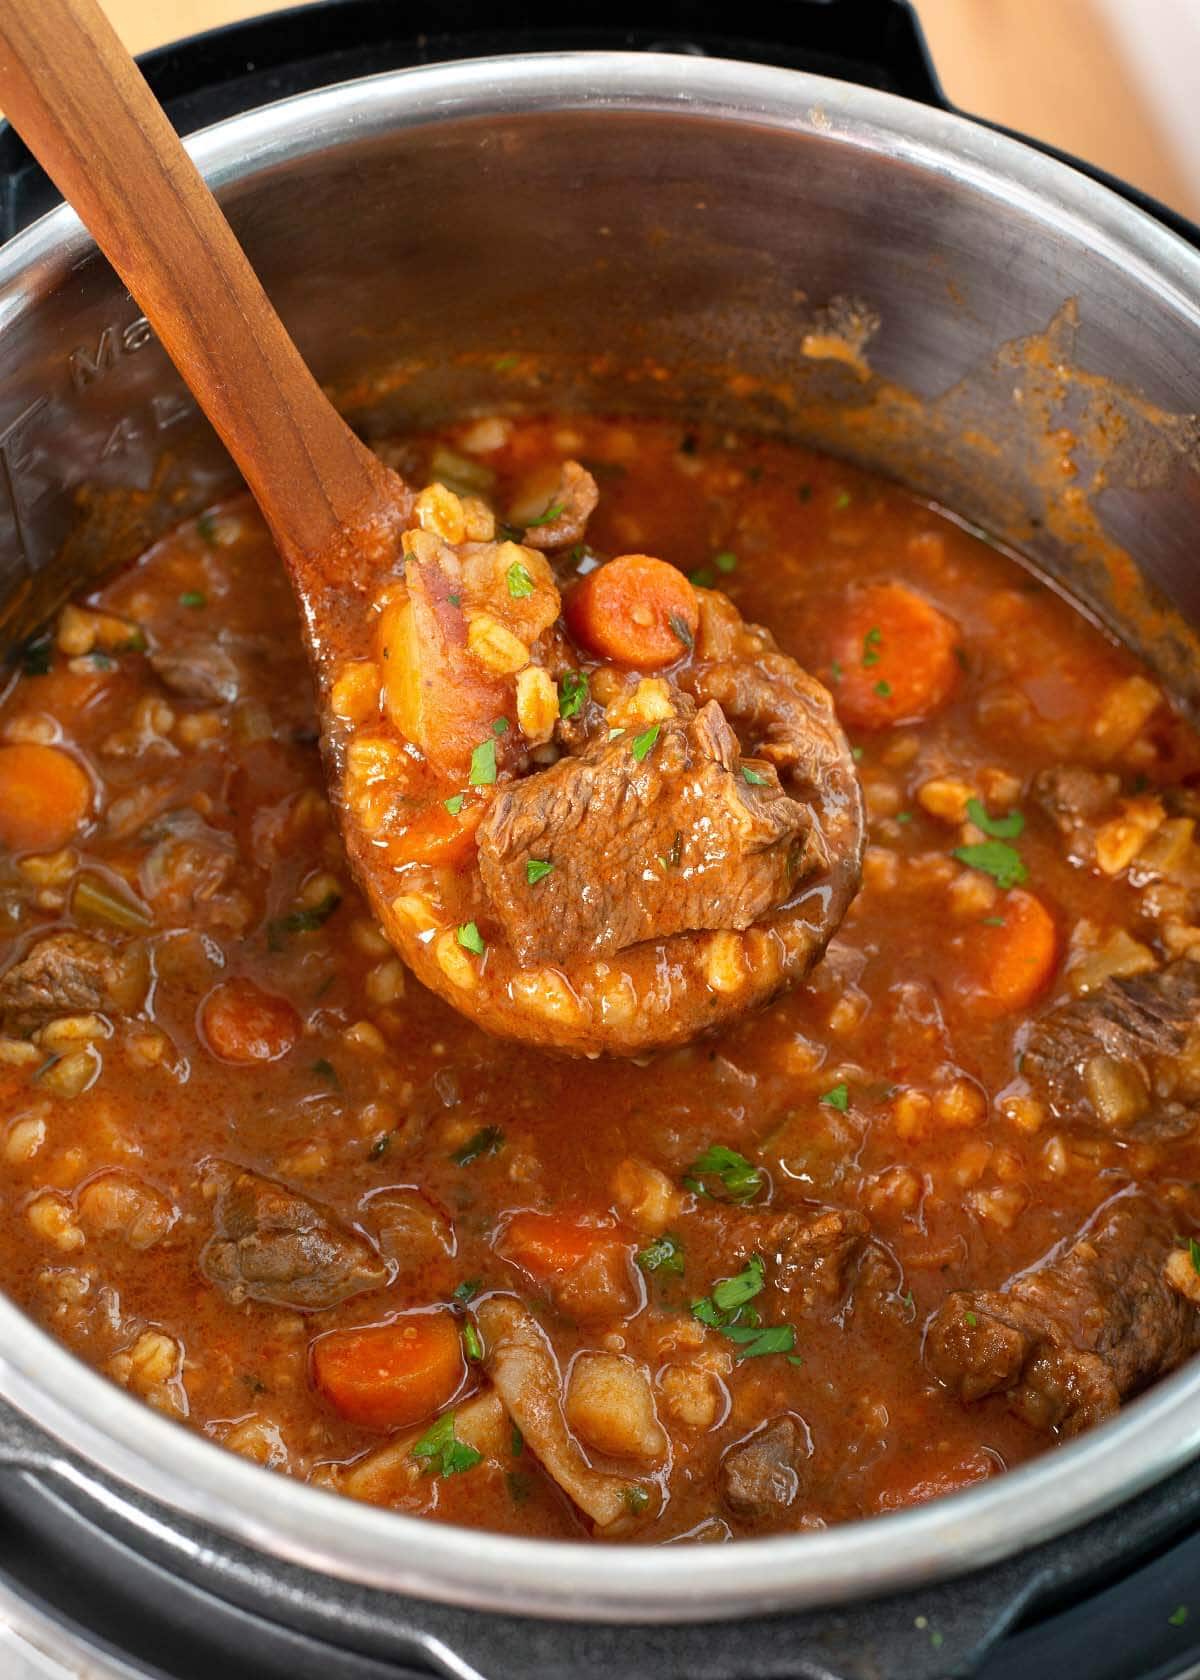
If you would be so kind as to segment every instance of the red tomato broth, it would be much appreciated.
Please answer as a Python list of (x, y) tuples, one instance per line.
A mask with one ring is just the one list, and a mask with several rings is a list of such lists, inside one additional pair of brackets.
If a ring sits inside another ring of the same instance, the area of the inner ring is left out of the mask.
[[(1007, 1114), (1027, 1011), (979, 1011), (946, 971), (947, 892), (969, 871), (951, 857), (962, 835), (915, 797), (930, 776), (1008, 775), (1026, 823), (1016, 843), (1028, 881), (1061, 932), (1049, 999), (1061, 995), (1072, 932), (1082, 922), (1145, 929), (1134, 885), (1074, 866), (1027, 794), (1034, 772), (1088, 755), (1098, 698), (1140, 671), (1137, 661), (1010, 558), (892, 485), (784, 443), (682, 437), (675, 425), (571, 418), (511, 422), (505, 444), (481, 457), (497, 475), (496, 506), (532, 467), (570, 451), (605, 468), (587, 542), (602, 554), (645, 553), (705, 574), (824, 682), (844, 605), (865, 583), (901, 580), (954, 620), (964, 654), (958, 684), (923, 722), (860, 735), (873, 848), (862, 890), (828, 956), (805, 985), (722, 1035), (638, 1064), (563, 1060), (489, 1038), (396, 970), (347, 872), (324, 798), (313, 711), (291, 597), (257, 517), (243, 500), (168, 537), (88, 601), (142, 628), (155, 648), (218, 630), (248, 643), (236, 702), (172, 698), (137, 649), (88, 674), (55, 651), (51, 675), (18, 676), (0, 706), (4, 741), (47, 712), (103, 790), (96, 819), (46, 881), (32, 880), (20, 854), (0, 858), (5, 960), (71, 917), (69, 883), (85, 865), (108, 870), (151, 908), (154, 985), (138, 1027), (99, 1041), (100, 1073), (78, 1093), (59, 1092), (40, 1069), (0, 1062), (0, 1098), (8, 1139), (0, 1284), (74, 1352), (187, 1424), (290, 1474), (330, 1482), (382, 1438), (331, 1407), (310, 1383), (310, 1347), (322, 1337), (450, 1302), (460, 1284), (516, 1293), (532, 1304), (565, 1372), (576, 1351), (616, 1346), (654, 1373), (697, 1350), (691, 1303), (737, 1269), (712, 1222), (713, 1200), (678, 1188), (706, 1147), (724, 1143), (763, 1170), (765, 1199), (797, 1196), (864, 1212), (881, 1256), (879, 1274), (832, 1317), (793, 1312), (794, 1357), (746, 1358), (708, 1331), (729, 1407), (710, 1429), (664, 1423), (672, 1442), (669, 1467), (642, 1478), (664, 1497), (613, 1536), (663, 1542), (718, 1517), (734, 1536), (850, 1519), (960, 1486), (1043, 1451), (1048, 1439), (995, 1398), (966, 1406), (929, 1376), (921, 1361), (924, 1321), (953, 1288), (994, 1288), (1077, 1231), (1120, 1175), (1160, 1189), (1200, 1179), (1200, 1153), (1189, 1135), (1161, 1144), (1103, 1138), (1048, 1155), (1054, 1121), (1026, 1130)], [(418, 1186), (453, 1222), (454, 1249), (404, 1265), (386, 1286), (312, 1313), (221, 1296), (198, 1267), (213, 1215), (201, 1165), (218, 1157), (280, 1181), (373, 1236), (370, 1198), (387, 1186)], [(684, 1273), (646, 1272), (646, 1304), (621, 1322), (572, 1321), (494, 1240), (512, 1215), (562, 1211), (627, 1228), (609, 1186), (629, 1156), (660, 1170), (683, 1198), (668, 1227), (683, 1243)], [(419, 1478), (397, 1506), (507, 1532), (579, 1538), (588, 1524), (525, 1449), (510, 1465)], [(787, 1514), (741, 1518), (719, 1503), (716, 1478), (722, 1454), (764, 1419), (784, 1411), (804, 1419), (813, 1438), (801, 1497)], [(210, 1053), (197, 1023), (205, 997), (249, 981), (294, 1014), (299, 1035), (272, 1060), (227, 1061)], [(145, 1250), (78, 1222), (77, 1187), (110, 1166), (127, 1169), (179, 1211), (171, 1230)], [(1164, 707), (1113, 767), (1155, 790), (1200, 772), (1200, 742)], [(147, 1358), (148, 1376), (122, 1359), (146, 1335), (171, 1338), (179, 1362)], [(1024, 1197), (1016, 1216), (987, 1217), (984, 1196), (1017, 1187)], [(79, 1244), (30, 1207), (64, 1197)], [(423, 462), (439, 440), (460, 448), (465, 426), (407, 446)], [(775, 1324), (790, 1305), (768, 1280), (762, 1316)], [(473, 1362), (456, 1406), (487, 1385)]]

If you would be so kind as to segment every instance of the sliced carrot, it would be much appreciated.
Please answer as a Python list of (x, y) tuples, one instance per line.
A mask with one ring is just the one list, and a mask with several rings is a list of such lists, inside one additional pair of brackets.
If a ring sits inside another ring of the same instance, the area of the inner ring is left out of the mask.
[(436, 1413), (453, 1398), (464, 1379), (466, 1364), (459, 1327), (451, 1312), (439, 1311), (404, 1314), (385, 1322), (353, 1330), (331, 1332), (313, 1341), (310, 1359), (314, 1384), (344, 1418), (364, 1427), (384, 1432), (413, 1425)]
[(1058, 934), (1053, 918), (1039, 899), (1027, 891), (1015, 889), (1002, 896), (994, 915), (983, 919), (958, 939), (969, 972), (968, 987), (973, 1003), (989, 1013), (1006, 1014), (1024, 1007), (1051, 981), (1058, 958)]
[(830, 684), (839, 718), (850, 726), (873, 729), (924, 719), (946, 702), (958, 681), (960, 634), (954, 623), (916, 591), (896, 582), (867, 585), (852, 596), (834, 640), (829, 668)]
[(201, 1006), (199, 1023), (202, 1036), (209, 1049), (220, 1059), (235, 1063), (249, 1063), (277, 1060), (292, 1049), (301, 1032), (301, 1021), (296, 1011), (286, 999), (267, 992), (247, 978), (238, 977), (220, 983), (208, 993)]
[(485, 801), (465, 799), (456, 811), (449, 809), (443, 800), (428, 806), (414, 818), (396, 844), (396, 853), (406, 861), (451, 866), (461, 863), (473, 855), (476, 830), (487, 807)]
[(657, 669), (674, 663), (692, 648), (699, 624), (699, 603), (693, 586), (680, 570), (658, 559), (638, 553), (617, 557), (583, 578), (568, 594), (563, 611), (571, 634), (584, 649), (603, 659), (639, 669)]
[(505, 1224), (498, 1246), (502, 1254), (533, 1277), (543, 1280), (564, 1275), (606, 1249), (627, 1246), (620, 1234), (611, 1227), (596, 1227), (566, 1215), (519, 1212)]
[(13, 851), (54, 851), (66, 845), (90, 813), (93, 796), (92, 784), (83, 769), (64, 750), (29, 742), (0, 747), (0, 844)]

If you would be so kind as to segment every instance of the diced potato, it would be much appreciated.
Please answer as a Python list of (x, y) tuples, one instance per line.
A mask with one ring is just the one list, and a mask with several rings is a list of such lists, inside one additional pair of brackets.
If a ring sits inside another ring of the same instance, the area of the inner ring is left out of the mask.
[(612, 1191), (615, 1203), (628, 1217), (638, 1230), (655, 1235), (661, 1234), (680, 1213), (682, 1197), (675, 1183), (657, 1168), (635, 1157), (628, 1157), (617, 1166), (612, 1177)]
[(568, 1380), (565, 1409), (569, 1426), (587, 1445), (612, 1456), (633, 1458), (649, 1463), (662, 1463), (668, 1448), (667, 1437), (657, 1417), (652, 1389), (645, 1369), (624, 1356), (599, 1352), (582, 1352), (573, 1362)]

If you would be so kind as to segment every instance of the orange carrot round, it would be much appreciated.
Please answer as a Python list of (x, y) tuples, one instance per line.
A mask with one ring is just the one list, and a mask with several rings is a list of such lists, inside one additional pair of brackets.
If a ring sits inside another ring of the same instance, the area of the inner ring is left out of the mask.
[(1050, 982), (1058, 959), (1058, 933), (1050, 913), (1034, 894), (1016, 888), (1001, 897), (994, 914), (971, 926), (969, 933), (960, 936), (962, 950), (969, 970), (969, 988), (972, 1004), (991, 1014), (1006, 1014), (1025, 1007)]
[(870, 584), (853, 594), (834, 640), (829, 668), (830, 685), (840, 719), (852, 727), (875, 729), (926, 718), (948, 699), (958, 681), (960, 635), (955, 624), (917, 592), (900, 583)]
[(563, 1275), (580, 1265), (598, 1251), (621, 1243), (620, 1235), (612, 1228), (589, 1225), (567, 1215), (521, 1212), (514, 1215), (505, 1226), (498, 1245), (500, 1252), (532, 1277), (544, 1279)]
[(0, 844), (15, 852), (57, 850), (67, 844), (90, 813), (93, 796), (92, 784), (84, 770), (64, 750), (35, 743), (19, 743), (0, 747)]
[(463, 1381), (466, 1365), (458, 1324), (449, 1311), (414, 1312), (359, 1329), (330, 1332), (312, 1343), (311, 1362), (314, 1385), (349, 1422), (383, 1432), (411, 1426), (436, 1413), (453, 1398)]
[(296, 1011), (286, 999), (267, 992), (247, 978), (236, 977), (219, 984), (208, 993), (201, 1006), (199, 1023), (202, 1037), (210, 1050), (220, 1059), (235, 1063), (251, 1063), (277, 1060), (292, 1049), (301, 1032), (301, 1021)]
[(699, 605), (694, 588), (684, 574), (665, 562), (643, 554), (618, 556), (579, 581), (565, 598), (564, 613), (569, 630), (581, 647), (600, 658), (638, 669), (657, 669), (673, 664), (691, 650), (699, 624)]

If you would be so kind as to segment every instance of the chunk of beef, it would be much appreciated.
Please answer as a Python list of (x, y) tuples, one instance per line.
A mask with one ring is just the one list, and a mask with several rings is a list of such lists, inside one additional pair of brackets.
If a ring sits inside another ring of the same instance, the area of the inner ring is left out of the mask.
[(127, 1014), (136, 1012), (144, 999), (147, 981), (146, 958), (140, 944), (120, 949), (81, 933), (64, 930), (41, 939), (0, 978), (0, 1022), (7, 1033), (28, 1035), (56, 1016), (80, 1013)]
[(770, 1420), (727, 1450), (720, 1466), (721, 1496), (729, 1509), (741, 1517), (759, 1517), (781, 1513), (793, 1504), (801, 1489), (801, 1466), (811, 1450), (808, 1432), (796, 1418), (788, 1413)]
[(1098, 772), (1082, 766), (1058, 766), (1039, 772), (1033, 782), (1033, 797), (1062, 833), (1069, 835), (1082, 825), (1094, 822), (1109, 811), (1119, 791), (1120, 781), (1115, 774)]
[(810, 1314), (835, 1315), (846, 1304), (870, 1229), (867, 1219), (858, 1211), (813, 1203), (784, 1210), (754, 1210), (725, 1206), (708, 1210), (707, 1219), (720, 1221), (719, 1250), (731, 1273), (752, 1254), (759, 1254), (766, 1264), (768, 1282), (789, 1299), (788, 1306)]
[(209, 1181), (216, 1184), (213, 1233), (199, 1255), (204, 1275), (235, 1305), (249, 1299), (305, 1310), (329, 1308), (360, 1292), (381, 1287), (388, 1282), (391, 1270), (364, 1236), (339, 1222), (323, 1207), (278, 1182), (226, 1163), (214, 1163), (208, 1170)]
[(599, 500), (598, 488), (592, 475), (577, 462), (568, 460), (563, 465), (557, 490), (549, 499), (547, 510), (560, 509), (554, 518), (545, 523), (527, 528), (522, 539), (525, 545), (542, 550), (559, 548), (582, 541), (587, 523)]
[(1163, 1269), (1176, 1241), (1173, 1224), (1150, 1198), (1124, 1190), (1103, 1203), (1070, 1246), (1060, 1245), (1036, 1266), (1014, 1277), (1000, 1292), (960, 1291), (950, 1295), (928, 1324), (923, 1355), (931, 1372), (967, 1402), (1000, 1393), (1032, 1425), (1073, 1435), (1114, 1413), (1122, 1402), (1177, 1366), (1200, 1345), (1200, 1314), (1169, 1283)]
[(194, 636), (177, 639), (168, 647), (154, 650), (147, 658), (165, 687), (182, 698), (217, 704), (230, 704), (238, 698), (242, 682), (241, 670), (232, 653), (213, 636)]
[[(784, 793), (773, 770), (763, 763), (744, 778), (737, 743), (719, 707), (709, 704), (688, 722), (678, 717), (659, 724), (652, 746), (639, 760), (633, 749), (636, 733), (598, 741), (578, 756), (501, 789), (478, 830), (481, 875), (493, 909), (523, 965), (611, 953), (643, 941), (692, 930), (744, 928), (789, 897), (799, 879), (824, 861), (824, 852), (806, 809)], [(531, 886), (526, 868), (533, 861), (553, 863), (553, 870)]]
[(1200, 1087), (1184, 1053), (1200, 1021), (1200, 964), (1183, 958), (1159, 972), (1138, 977), (1109, 979), (1089, 996), (1053, 1008), (1033, 1025), (1021, 1065), (1023, 1074), (1058, 1115), (1071, 1121), (1159, 1137), (1177, 1135), (1193, 1125), (1200, 1100)]

